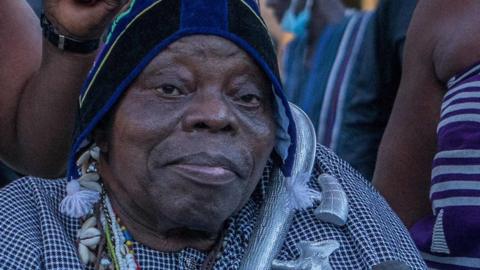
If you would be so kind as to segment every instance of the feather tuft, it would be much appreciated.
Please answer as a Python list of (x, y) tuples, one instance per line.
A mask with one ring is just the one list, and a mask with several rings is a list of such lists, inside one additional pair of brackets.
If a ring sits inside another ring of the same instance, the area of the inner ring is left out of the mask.
[(296, 210), (304, 210), (309, 207), (313, 206), (314, 202), (321, 200), (322, 196), (321, 192), (308, 187), (308, 182), (310, 179), (310, 173), (305, 173), (292, 177), (286, 178), (286, 185), (287, 191), (290, 195), (289, 201), (290, 207)]

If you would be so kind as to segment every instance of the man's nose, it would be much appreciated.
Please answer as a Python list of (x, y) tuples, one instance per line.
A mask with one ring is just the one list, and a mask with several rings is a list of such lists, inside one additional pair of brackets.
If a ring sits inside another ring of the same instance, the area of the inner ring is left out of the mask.
[(222, 94), (218, 93), (212, 94), (211, 92), (203, 93), (197, 93), (192, 98), (183, 121), (183, 129), (190, 132), (195, 131), (222, 132), (235, 132), (237, 128), (236, 118), (233, 113), (231, 108), (232, 104), (230, 104)]

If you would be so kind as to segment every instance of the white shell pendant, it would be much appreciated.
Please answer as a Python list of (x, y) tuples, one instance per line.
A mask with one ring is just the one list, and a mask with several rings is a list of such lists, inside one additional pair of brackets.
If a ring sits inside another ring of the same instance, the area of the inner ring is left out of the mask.
[[(82, 231), (84, 231), (89, 228), (94, 227), (97, 225), (97, 220), (95, 216), (93, 216), (89, 218), (82, 224), (80, 231), (77, 233), (80, 233)], [(77, 235), (78, 238), (78, 234)]]
[(90, 153), (89, 151), (85, 151), (77, 160), (76, 165), (79, 166), (83, 165), (84, 163), (88, 163), (88, 161), (90, 157)]
[(100, 232), (97, 228), (89, 228), (79, 233), (79, 239), (80, 243), (93, 249), (96, 248), (100, 240), (101, 233)]
[(80, 182), (81, 182), (98, 181), (100, 178), (99, 174), (95, 173), (87, 173), (83, 175), (77, 180)]
[(95, 146), (91, 148), (89, 152), (90, 152), (90, 155), (94, 160), (99, 161), (100, 153), (100, 148), (97, 146)]
[(87, 182), (80, 182), (80, 186), (86, 189), (100, 193), (102, 192), (102, 186), (97, 182), (89, 181), (85, 181)]
[(78, 248), (79, 254), (80, 260), (81, 260), (83, 264), (93, 263), (94, 262), (96, 258), (95, 254), (88, 249), (89, 248), (82, 244), (79, 244), (79, 250)]
[(97, 222), (96, 217), (92, 216), (85, 221), (81, 227), (81, 229), (77, 232), (78, 244), (78, 248), (79, 256), (83, 264), (87, 264), (95, 261), (96, 257), (94, 253), (89, 249), (95, 250), (99, 243), (101, 238), (101, 234), (100, 230), (96, 228)]

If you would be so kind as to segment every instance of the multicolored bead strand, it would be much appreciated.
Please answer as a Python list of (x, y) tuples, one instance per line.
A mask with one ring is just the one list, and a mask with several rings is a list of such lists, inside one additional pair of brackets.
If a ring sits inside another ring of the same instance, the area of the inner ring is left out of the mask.
[[(123, 235), (124, 240), (124, 247), (128, 254), (126, 256), (128, 261), (126, 262), (130, 265), (135, 265), (135, 270), (140, 270), (140, 266), (138, 264), (135, 260), (135, 252), (133, 248), (133, 242), (134, 240), (130, 233), (125, 226), (121, 226), (121, 231)], [(121, 224), (119, 219), (118, 218), (116, 223)]]
[(107, 241), (107, 246), (110, 251), (110, 255), (115, 263), (115, 268), (119, 270), (141, 270), (140, 266), (136, 261), (134, 256), (133, 243), (133, 238), (126, 228), (126, 227), (120, 225), (120, 220), (116, 217), (112, 207), (109, 200), (105, 194), (104, 202), (105, 216), (110, 218), (106, 220), (110, 220), (105, 227), (112, 231), (112, 237), (110, 237), (110, 246), (108, 246), (108, 238)]
[(107, 250), (112, 262), (113, 262), (115, 269), (121, 269), (117, 259), (116, 257), (115, 246), (114, 242), (115, 242), (112, 226), (111, 227), (112, 222), (112, 218), (110, 215), (109, 210), (107, 206), (107, 202), (108, 198), (106, 196), (105, 192), (102, 192), (102, 208), (103, 210), (101, 215), (101, 219), (103, 226), (105, 234)]

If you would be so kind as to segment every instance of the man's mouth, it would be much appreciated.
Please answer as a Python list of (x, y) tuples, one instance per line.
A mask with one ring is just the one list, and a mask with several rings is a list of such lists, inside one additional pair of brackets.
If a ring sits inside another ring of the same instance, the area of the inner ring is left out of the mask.
[(187, 155), (168, 163), (166, 167), (170, 168), (182, 177), (203, 185), (224, 185), (241, 177), (238, 172), (242, 171), (234, 162), (222, 155), (203, 153), (199, 153), (197, 154)]
[(225, 169), (221, 167), (215, 167), (198, 165), (184, 164), (177, 164), (170, 166), (175, 172), (183, 177), (183, 178), (188, 179), (203, 185), (224, 185), (229, 183), (233, 181), (237, 178), (236, 174), (229, 170)]

